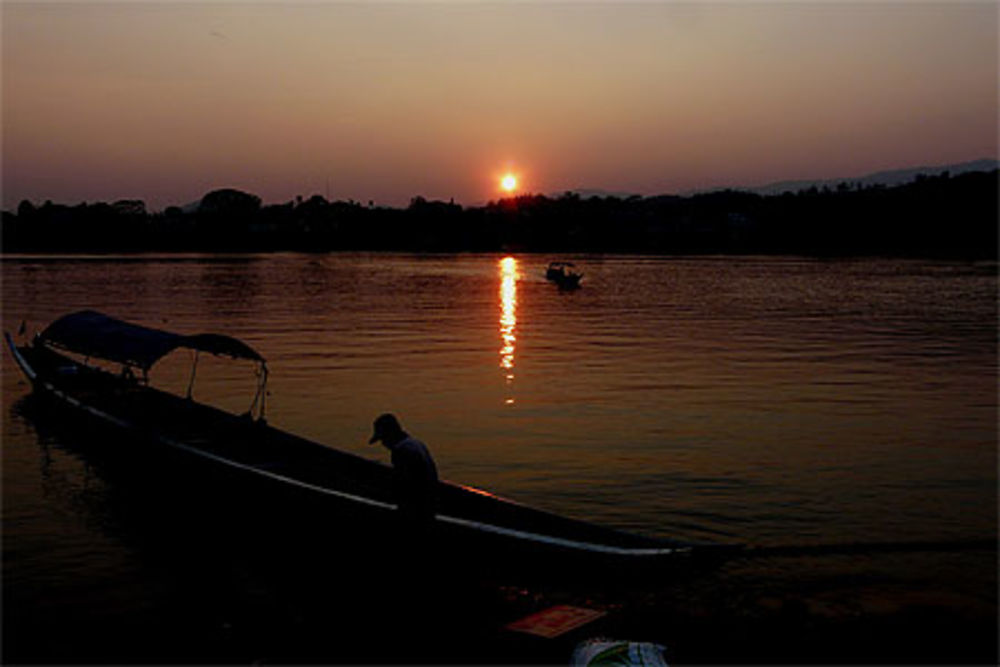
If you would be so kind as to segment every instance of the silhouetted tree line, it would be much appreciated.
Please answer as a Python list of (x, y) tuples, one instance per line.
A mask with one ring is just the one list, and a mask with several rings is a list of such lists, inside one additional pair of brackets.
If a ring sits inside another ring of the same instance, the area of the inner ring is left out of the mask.
[(948, 175), (921, 176), (909, 184), (891, 187), (843, 183), (835, 188), (814, 188), (770, 196), (731, 190), (685, 196), (581, 197), (571, 191), (557, 197), (526, 195), (472, 207), (415, 197), (406, 208), (379, 207), (351, 201), (329, 201), (319, 196), (264, 207), (259, 197), (233, 189), (210, 191), (192, 211), (171, 207), (160, 213), (149, 213), (142, 201), (71, 205), (21, 203), (15, 213), (3, 212), (2, 237), (4, 252), (231, 251), (295, 250), (321, 252), (343, 250), (604, 252), (681, 253), (769, 253), (823, 255), (899, 255), (996, 258), (998, 242), (998, 171)]

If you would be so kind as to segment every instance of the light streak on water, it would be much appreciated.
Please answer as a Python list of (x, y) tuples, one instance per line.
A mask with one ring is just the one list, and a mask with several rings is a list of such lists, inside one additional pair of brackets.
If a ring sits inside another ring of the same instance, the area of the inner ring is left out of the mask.
[[(519, 277), (517, 261), (514, 257), (506, 257), (499, 261), (500, 275), (500, 336), (502, 344), (499, 352), (500, 356), (499, 366), (504, 373), (504, 378), (507, 385), (512, 385), (514, 377), (516, 342), (517, 310), (517, 281)], [(508, 395), (504, 402), (509, 405), (514, 403), (514, 399)]]

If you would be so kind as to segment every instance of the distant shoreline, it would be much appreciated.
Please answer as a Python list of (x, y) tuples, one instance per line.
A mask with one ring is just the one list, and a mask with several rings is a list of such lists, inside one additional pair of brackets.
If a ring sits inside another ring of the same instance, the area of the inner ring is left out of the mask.
[(161, 213), (148, 213), (142, 200), (73, 205), (21, 203), (16, 213), (2, 212), (2, 253), (62, 253), (69, 254), (225, 252), (328, 251), (603, 253), (690, 255), (694, 254), (924, 257), (997, 259), (1000, 170), (958, 174), (919, 175), (909, 183), (891, 186), (846, 182), (771, 195), (729, 189), (683, 196), (582, 197), (570, 191), (560, 196), (524, 195), (470, 207), (415, 197), (407, 208), (389, 208), (349, 201), (329, 201), (319, 196), (265, 207), (254, 194), (229, 189), (210, 192), (191, 210), (170, 207)]

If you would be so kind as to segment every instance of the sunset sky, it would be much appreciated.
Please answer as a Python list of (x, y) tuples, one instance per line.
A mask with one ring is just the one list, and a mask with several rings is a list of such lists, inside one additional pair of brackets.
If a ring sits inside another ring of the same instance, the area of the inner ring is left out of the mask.
[(997, 156), (998, 4), (989, 1), (940, 4), (888, 2), (864, 3), (429, 3), (2, 3), (3, 208), (13, 209), (21, 199), (65, 203), (140, 198), (153, 210), (195, 201), (213, 188), (234, 187), (255, 193), (269, 203), (316, 194), (401, 206), (417, 195), (475, 205), (501, 196), (500, 179), (507, 172), (517, 175), (519, 191), (550, 193), (583, 188), (649, 194), (804, 178), (836, 178), (901, 167), (951, 163)]

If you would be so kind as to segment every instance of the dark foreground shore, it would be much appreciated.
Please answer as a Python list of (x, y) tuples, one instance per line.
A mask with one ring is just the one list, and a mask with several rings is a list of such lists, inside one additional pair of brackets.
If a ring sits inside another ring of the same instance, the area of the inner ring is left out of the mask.
[[(178, 488), (170, 475), (133, 477), (132, 472), (90, 457), (93, 473), (114, 484), (113, 494), (91, 493), (81, 480), (60, 479), (56, 464), (47, 477), (51, 490), (101, 532), (86, 566), (75, 569), (59, 562), (58, 548), (26, 560), (10, 542), (5, 545), (3, 655), (5, 664), (139, 664), (526, 663), (567, 664), (575, 645), (588, 638), (602, 637), (664, 644), (669, 664), (960, 664), (997, 663), (997, 552), (992, 545), (879, 550), (862, 547), (809, 554), (748, 554), (711, 562), (685, 561), (640, 575), (625, 568), (595, 571), (572, 566), (539, 572), (530, 564), (480, 563), (474, 554), (438, 553), (434, 545), (401, 544), (380, 531), (347, 533), (315, 516), (279, 525), (261, 518), (263, 504), (227, 497), (224, 489)], [(571, 605), (601, 611), (604, 617), (548, 640), (509, 630), (507, 624), (556, 605)], [(68, 454), (54, 449), (46, 453), (56, 459)]]
[[(5, 663), (324, 663), (568, 663), (575, 644), (592, 636), (663, 643), (670, 664), (830, 664), (996, 664), (997, 642), (995, 590), (969, 591), (942, 582), (919, 588), (900, 584), (890, 573), (900, 567), (934, 570), (993, 567), (994, 553), (950, 555), (884, 557), (885, 578), (854, 578), (848, 559), (779, 559), (766, 563), (736, 563), (680, 581), (641, 588), (612, 586), (598, 580), (571, 585), (453, 578), (425, 569), (423, 582), (401, 582), (414, 574), (401, 554), (380, 571), (342, 571), (336, 562), (309, 563), (322, 571), (258, 568), (234, 561), (230, 580), (201, 581), (194, 570), (182, 575), (166, 565), (160, 579), (139, 599), (114, 604), (98, 581), (76, 581), (32, 591), (10, 590), (5, 601)], [(604, 610), (607, 616), (557, 638), (544, 639), (507, 630), (505, 624), (559, 603)], [(87, 594), (101, 600), (97, 607), (84, 603)], [(66, 597), (81, 597), (74, 605)]]

